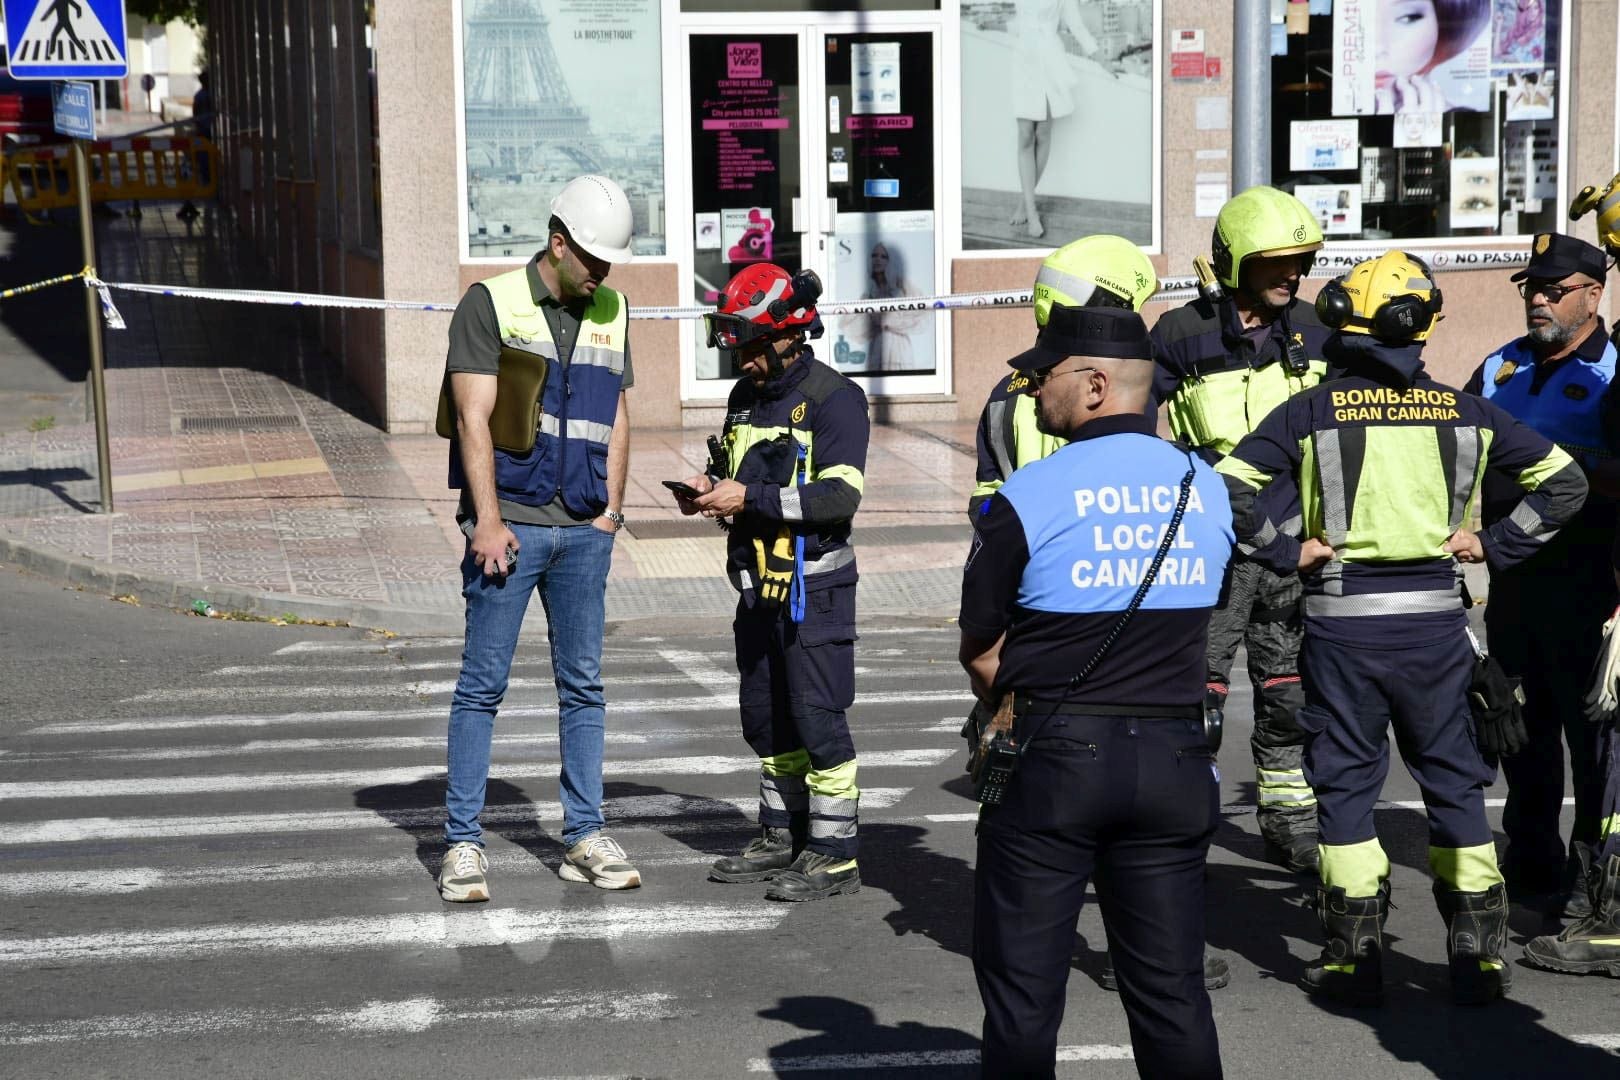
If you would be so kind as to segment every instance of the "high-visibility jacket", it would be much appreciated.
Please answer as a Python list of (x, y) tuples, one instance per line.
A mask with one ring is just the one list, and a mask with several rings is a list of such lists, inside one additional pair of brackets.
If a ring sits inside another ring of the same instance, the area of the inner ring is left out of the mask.
[[(792, 535), (804, 537), (804, 583), (808, 592), (857, 580), (854, 548), (850, 541), (852, 521), (862, 497), (870, 428), (866, 395), (858, 385), (815, 358), (808, 346), (780, 377), (758, 388), (747, 377), (738, 381), (729, 398), (721, 440), (727, 452), (731, 476), (747, 487), (745, 509), (735, 516), (728, 540), (728, 576), (739, 591), (757, 587), (755, 537), (771, 543), (785, 527)], [(804, 452), (801, 471), (798, 449)]]
[(1034, 461), (1044, 459), (1068, 443), (1065, 438), (1040, 432), (1036, 422), (1036, 401), (1028, 392), (1030, 377), (1026, 372), (1012, 372), (995, 385), (981, 414), (976, 436), (977, 456), (976, 482), (969, 505), (969, 517), (974, 517), (986, 499), (1000, 489), (1013, 472)]
[(1298, 490), (1306, 535), (1325, 541), (1336, 553), (1328, 564), (1304, 575), (1306, 628), (1352, 640), (1456, 629), (1464, 618), (1461, 599), (1462, 566), (1442, 547), (1454, 532), (1470, 523), (1487, 469), (1508, 477), (1525, 493), (1514, 511), (1479, 533), (1491, 569), (1508, 567), (1533, 554), (1579, 511), (1588, 491), (1584, 474), (1568, 454), (1497, 406), (1427, 378), (1420, 358), (1421, 346), (1387, 347), (1366, 336), (1329, 345), (1330, 359), (1344, 362), (1347, 375), (1297, 395), (1271, 414), (1216, 467), (1228, 480), (1240, 549), (1281, 572), (1296, 568), (1302, 541), (1270, 522), (1257, 506), (1256, 493), (1276, 481)]
[[(499, 498), (529, 506), (544, 506), (559, 498), (571, 513), (585, 518), (600, 513), (607, 506), (607, 454), (624, 375), (628, 304), (620, 293), (599, 284), (581, 320), (578, 339), (567, 362), (562, 364), (543, 309), (535, 303), (524, 268), (489, 278), (481, 283), (490, 293), (503, 346), (536, 353), (547, 360), (547, 375), (542, 397), (540, 427), (534, 447), (524, 456), (494, 449), (496, 486)], [(458, 448), (453, 442), (450, 453), (450, 487), (466, 487)]]
[[(1328, 370), (1321, 351), (1328, 335), (1310, 304), (1296, 298), (1270, 325), (1258, 343), (1241, 329), (1235, 305), (1200, 297), (1160, 318), (1152, 329), (1156, 358), (1155, 397), (1168, 403), (1169, 423), (1177, 439), (1216, 457), (1226, 454), (1279, 404), (1322, 381)], [(1290, 347), (1303, 351), (1308, 369), (1296, 375), (1287, 362)]]

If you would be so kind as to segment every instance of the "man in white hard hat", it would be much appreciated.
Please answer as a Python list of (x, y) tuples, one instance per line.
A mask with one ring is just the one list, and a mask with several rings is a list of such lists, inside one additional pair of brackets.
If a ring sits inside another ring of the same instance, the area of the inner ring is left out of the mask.
[[(605, 830), (601, 805), (605, 704), (600, 668), (605, 616), (605, 590), (627, 473), (629, 425), (624, 392), (632, 383), (625, 297), (601, 284), (613, 265), (631, 261), (632, 213), (625, 193), (610, 179), (589, 174), (570, 181), (552, 203), (546, 246), (525, 266), (470, 287), (451, 320), (447, 366), (455, 418), (448, 483), (461, 491), (458, 519), (468, 538), (462, 568), (467, 635), (449, 720), (446, 842), (450, 845), (438, 879), (441, 897), (450, 902), (486, 901), (490, 896), (480, 822), (489, 770), (492, 732), (531, 595), (538, 590), (545, 609), (559, 705), (564, 856), (559, 877), (613, 890), (639, 887), (640, 874)], [(538, 354), (545, 366), (538, 427), (530, 450), (504, 449), (493, 442), (490, 419), (497, 401), (498, 373), (514, 351)]]

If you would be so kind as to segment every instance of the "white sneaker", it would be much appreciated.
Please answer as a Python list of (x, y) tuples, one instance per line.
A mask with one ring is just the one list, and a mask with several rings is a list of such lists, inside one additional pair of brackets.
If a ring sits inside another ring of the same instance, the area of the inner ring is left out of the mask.
[(448, 849), (438, 877), (438, 886), (442, 899), (447, 902), (464, 903), (489, 901), (490, 893), (486, 877), (488, 863), (482, 847), (474, 842), (458, 842)]
[(618, 843), (601, 832), (584, 838), (569, 848), (559, 869), (559, 878), (568, 881), (592, 884), (599, 888), (613, 890), (636, 888), (642, 883), (640, 875)]

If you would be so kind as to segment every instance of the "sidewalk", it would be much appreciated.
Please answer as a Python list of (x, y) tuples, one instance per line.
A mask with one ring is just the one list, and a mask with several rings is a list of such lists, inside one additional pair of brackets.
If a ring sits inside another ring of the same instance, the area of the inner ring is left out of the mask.
[[(99, 514), (94, 429), (76, 412), (37, 432), (12, 424), (0, 432), (0, 558), (65, 581), (174, 608), (207, 598), (218, 610), (324, 619), (402, 631), (460, 631), (459, 566), (463, 543), (454, 523), (454, 493), (445, 487), (447, 443), (433, 436), (388, 436), (372, 424), (369, 410), (300, 327), (307, 314), (287, 309), (114, 293), (129, 329), (105, 332), (115, 514)], [(969, 531), (963, 508), (973, 482), (972, 423), (874, 428), (864, 500), (857, 522), (862, 614), (954, 614)], [(630, 524), (617, 543), (608, 592), (609, 618), (727, 616), (736, 601), (722, 575), (723, 537), (710, 521), (681, 518), (660, 481), (688, 476), (706, 460), (705, 431), (636, 430), (625, 510)], [(168, 207), (147, 207), (141, 220), (98, 219), (98, 271), (109, 280), (259, 288), (229, 226), (210, 216), (188, 228)], [(11, 374), (37, 359), (0, 354), (0, 394), (11, 388)], [(76, 250), (76, 233), (60, 227), (43, 234)]]

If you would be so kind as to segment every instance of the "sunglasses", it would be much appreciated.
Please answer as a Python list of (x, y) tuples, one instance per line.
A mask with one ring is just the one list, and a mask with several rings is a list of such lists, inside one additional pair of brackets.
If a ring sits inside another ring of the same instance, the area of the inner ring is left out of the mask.
[(1569, 294), (1582, 289), (1596, 287), (1598, 283), (1587, 283), (1565, 286), (1556, 284), (1532, 281), (1523, 281), (1518, 284), (1518, 290), (1521, 297), (1527, 300), (1538, 294), (1543, 295), (1551, 304), (1558, 304)]
[(1031, 372), (1031, 379), (1035, 388), (1040, 389), (1051, 379), (1066, 374), (1102, 370), (1093, 366), (1082, 367), (1060, 371), (1054, 371), (1055, 365), (1051, 367), (1037, 370)]

